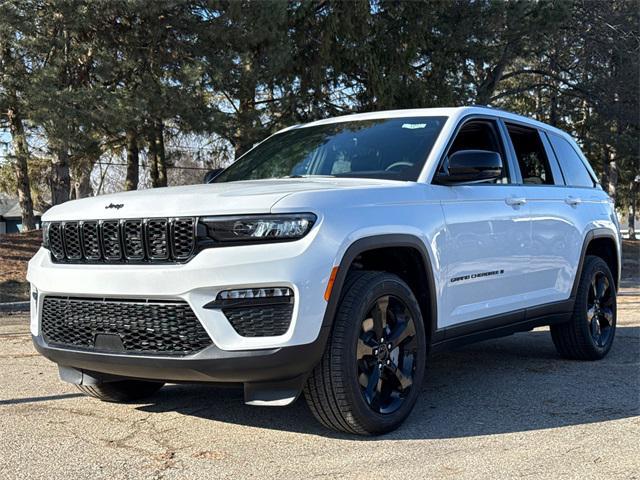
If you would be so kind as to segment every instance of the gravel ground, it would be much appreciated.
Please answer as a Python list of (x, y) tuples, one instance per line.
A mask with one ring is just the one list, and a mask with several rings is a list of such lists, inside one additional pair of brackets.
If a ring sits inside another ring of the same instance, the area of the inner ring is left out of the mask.
[(242, 391), (204, 386), (167, 386), (149, 403), (120, 405), (103, 403), (77, 394), (73, 387), (58, 381), (56, 366), (34, 353), (25, 316), (0, 316), (0, 479), (42, 479), (216, 478), (467, 478), (640, 479), (640, 283), (627, 281), (620, 295), (618, 336), (607, 359), (595, 363), (559, 360), (546, 330), (542, 329), (468, 347), (430, 359), (425, 388), (412, 415), (400, 430), (372, 440), (336, 434), (320, 428), (302, 400), (287, 408), (250, 407), (242, 404)]

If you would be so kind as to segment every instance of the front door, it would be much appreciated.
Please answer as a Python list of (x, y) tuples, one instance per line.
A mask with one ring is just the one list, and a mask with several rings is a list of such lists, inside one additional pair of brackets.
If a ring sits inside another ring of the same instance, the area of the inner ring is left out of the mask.
[(531, 224), (523, 187), (512, 183), (512, 172), (504, 146), (504, 137), (497, 122), (492, 119), (473, 119), (465, 121), (448, 150), (447, 156), (459, 150), (486, 150), (498, 152), (503, 159), (503, 178), (487, 183), (440, 187), (451, 189), (442, 204), (447, 230), (446, 241), (442, 251), (442, 265), (446, 266), (446, 281), (439, 310), (439, 328), (448, 327), (520, 309), (524, 306), (529, 289), (527, 279), (527, 269), (530, 258)]

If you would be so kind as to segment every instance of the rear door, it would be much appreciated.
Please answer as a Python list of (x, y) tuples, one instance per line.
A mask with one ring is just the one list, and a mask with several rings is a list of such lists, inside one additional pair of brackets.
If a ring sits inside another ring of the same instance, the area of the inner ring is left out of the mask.
[(530, 210), (532, 230), (532, 241), (530, 253), (530, 263), (526, 270), (529, 291), (527, 295), (527, 306), (532, 307), (567, 299), (569, 297), (582, 248), (584, 222), (581, 218), (584, 206), (580, 197), (572, 188), (565, 185), (565, 180), (546, 133), (525, 124), (505, 122), (512, 150), (516, 158), (524, 192)]
[(528, 290), (526, 272), (528, 268), (531, 237), (531, 225), (529, 219), (529, 208), (524, 199), (523, 187), (515, 184), (513, 174), (514, 167), (509, 162), (504, 143), (505, 134), (498, 120), (488, 117), (474, 117), (462, 121), (443, 159), (458, 150), (486, 150), (498, 152), (503, 160), (503, 177), (496, 182), (434, 187), (449, 190), (442, 195), (442, 206), (447, 228), (447, 236), (441, 251), (442, 264), (446, 269), (446, 280), (439, 310), (439, 328), (448, 327), (494, 315), (519, 309)]
[[(578, 147), (563, 136), (551, 132), (547, 132), (542, 135), (547, 141), (549, 154), (556, 158), (563, 176), (564, 184), (558, 186), (560, 201), (558, 207), (559, 211), (574, 224), (575, 228), (572, 232), (570, 247), (564, 256), (565, 270), (556, 276), (554, 297), (551, 301), (565, 299), (569, 297), (580, 259), (582, 245), (587, 231), (598, 226), (599, 221), (609, 222), (608, 196), (599, 186), (595, 175), (585, 159), (578, 154)], [(539, 235), (544, 232), (537, 233), (534, 229), (534, 235)]]

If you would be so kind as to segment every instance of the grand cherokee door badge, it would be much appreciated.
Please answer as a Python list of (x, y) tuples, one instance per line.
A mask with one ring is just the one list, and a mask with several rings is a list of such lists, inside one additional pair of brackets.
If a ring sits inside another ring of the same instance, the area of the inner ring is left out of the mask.
[(475, 273), (467, 275), (459, 276), (451, 278), (450, 282), (453, 283), (461, 281), (491, 276), (500, 275), (504, 274), (504, 269), (499, 269), (501, 270), (497, 270), (485, 272)]

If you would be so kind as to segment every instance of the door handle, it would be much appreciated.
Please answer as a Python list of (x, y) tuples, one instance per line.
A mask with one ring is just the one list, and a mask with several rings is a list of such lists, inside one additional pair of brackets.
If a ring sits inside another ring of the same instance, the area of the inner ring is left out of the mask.
[(524, 205), (527, 201), (525, 198), (521, 197), (507, 197), (505, 200), (506, 204), (515, 207)]
[(569, 196), (565, 198), (565, 203), (567, 203), (569, 205), (574, 207), (582, 203), (582, 200), (579, 198), (571, 196)]

